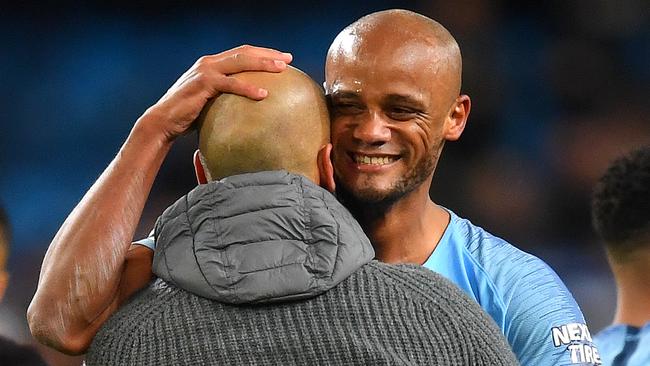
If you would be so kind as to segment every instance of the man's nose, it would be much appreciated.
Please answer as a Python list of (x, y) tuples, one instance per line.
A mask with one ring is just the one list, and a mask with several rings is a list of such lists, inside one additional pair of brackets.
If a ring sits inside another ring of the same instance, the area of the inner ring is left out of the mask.
[(388, 127), (386, 121), (379, 114), (370, 112), (359, 117), (355, 126), (354, 125), (353, 137), (363, 143), (370, 145), (380, 145), (389, 141), (391, 137), (391, 131)]

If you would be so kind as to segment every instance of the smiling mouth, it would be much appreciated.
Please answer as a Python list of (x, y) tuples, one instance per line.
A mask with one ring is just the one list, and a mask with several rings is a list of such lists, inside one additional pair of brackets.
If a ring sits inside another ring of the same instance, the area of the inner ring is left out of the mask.
[(360, 165), (369, 165), (378, 166), (387, 165), (392, 163), (399, 159), (399, 157), (393, 156), (371, 156), (359, 154), (351, 154), (352, 160)]

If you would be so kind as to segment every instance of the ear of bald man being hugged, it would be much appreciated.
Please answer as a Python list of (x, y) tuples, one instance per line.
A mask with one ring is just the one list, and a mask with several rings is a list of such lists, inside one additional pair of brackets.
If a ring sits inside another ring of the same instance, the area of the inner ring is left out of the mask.
[(409, 265), (392, 266), (374, 261), (374, 250), (356, 221), (328, 190), (333, 190), (332, 166), (329, 157), (329, 121), (323, 93), (311, 79), (292, 67), (281, 73), (242, 73), (236, 77), (268, 89), (268, 97), (260, 102), (226, 93), (209, 102), (199, 118), (199, 151), (194, 155), (197, 177), (201, 184), (164, 211), (155, 225), (155, 251), (152, 271), (159, 277), (113, 315), (97, 333), (87, 355), (87, 365), (197, 365), (206, 364), (277, 365), (297, 364), (472, 365), (513, 365), (517, 362), (497, 327), (480, 308), (447, 280), (425, 269)]

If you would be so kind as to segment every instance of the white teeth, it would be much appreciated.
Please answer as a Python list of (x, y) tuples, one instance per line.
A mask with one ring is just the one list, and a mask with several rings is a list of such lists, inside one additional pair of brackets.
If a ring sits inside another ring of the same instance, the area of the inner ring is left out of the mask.
[(372, 157), (359, 155), (355, 155), (355, 160), (357, 164), (380, 165), (384, 165), (389, 164), (395, 161), (395, 158), (391, 157)]

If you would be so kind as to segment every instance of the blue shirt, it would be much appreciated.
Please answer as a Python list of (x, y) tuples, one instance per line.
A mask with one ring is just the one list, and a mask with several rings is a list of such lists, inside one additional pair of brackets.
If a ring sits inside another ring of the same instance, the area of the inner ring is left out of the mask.
[(457, 285), (482, 306), (502, 330), (521, 364), (538, 366), (553, 365), (600, 365), (599, 352), (594, 345), (579, 306), (556, 273), (540, 259), (522, 251), (449, 211), (451, 220), (435, 250), (423, 265), (428, 268), (443, 275)]
[(607, 366), (635, 366), (650, 365), (650, 322), (639, 328), (621, 324), (609, 326), (594, 336), (594, 341), (598, 346), (603, 364)]
[(152, 251), (155, 250), (155, 245), (156, 247), (154, 235), (154, 230), (152, 230), (149, 235), (148, 237), (138, 240), (133, 242), (133, 244), (136, 244), (144, 246), (152, 250)]

